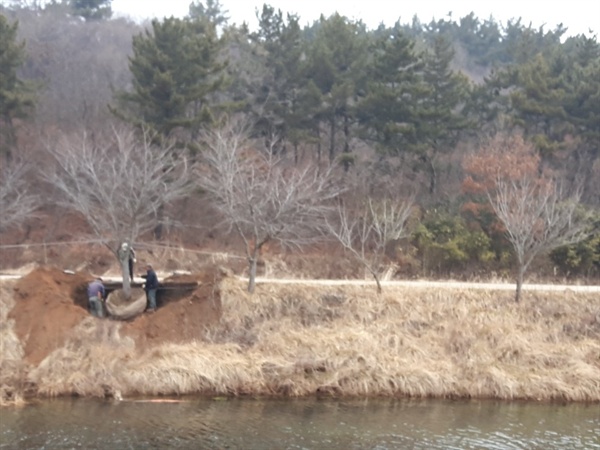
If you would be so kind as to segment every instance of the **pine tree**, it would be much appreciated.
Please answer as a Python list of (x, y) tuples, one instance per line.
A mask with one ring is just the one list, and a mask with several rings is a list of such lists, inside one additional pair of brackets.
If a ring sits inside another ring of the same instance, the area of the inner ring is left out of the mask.
[(504, 88), (509, 91), (510, 111), (513, 123), (523, 128), (528, 136), (542, 153), (549, 156), (570, 146), (568, 136), (575, 136), (597, 151), (600, 134), (598, 98), (600, 98), (600, 59), (597, 43), (595, 52), (593, 43), (587, 42), (584, 37), (574, 44), (581, 50), (568, 52), (564, 46), (558, 44), (545, 52), (541, 52), (529, 61), (507, 68), (500, 75), (504, 81)]
[(344, 140), (342, 151), (348, 156), (350, 149), (351, 127), (355, 121), (355, 101), (357, 93), (366, 82), (367, 46), (368, 40), (364, 25), (360, 22), (352, 22), (336, 13), (326, 20), (323, 16), (315, 26), (315, 35), (308, 52), (308, 58), (307, 65), (311, 80), (318, 89), (321, 97), (321, 109), (319, 113), (320, 121), (325, 123), (329, 133), (329, 158), (332, 162), (337, 152), (336, 140), (341, 127)]
[(206, 0), (205, 4), (202, 2), (196, 0), (189, 5), (188, 16), (193, 19), (203, 19), (212, 23), (217, 27), (226, 25), (229, 19), (228, 11), (224, 9), (219, 0)]
[(205, 20), (183, 20), (171, 17), (161, 22), (157, 20), (152, 21), (152, 29), (134, 37), (133, 42), (133, 55), (130, 59), (130, 67), (133, 77), (133, 91), (123, 92), (117, 96), (119, 107), (110, 108), (116, 115), (129, 122), (150, 127), (165, 137), (172, 136), (178, 130), (185, 130), (187, 135), (184, 139), (191, 140), (204, 125), (211, 122), (218, 107), (214, 97), (223, 87), (226, 80), (224, 72), (226, 65), (221, 56), (222, 41), (218, 38), (213, 24)]
[(16, 119), (25, 119), (30, 115), (34, 106), (34, 88), (32, 84), (20, 79), (18, 75), (18, 69), (22, 66), (25, 56), (25, 43), (17, 41), (18, 22), (10, 24), (5, 16), (0, 13), (0, 138), (0, 154), (10, 161), (14, 149), (16, 145)]
[(567, 74), (563, 77), (565, 90), (567, 94), (566, 104), (564, 106), (566, 116), (587, 148), (585, 152), (590, 153), (593, 159), (600, 158), (600, 46), (595, 39), (580, 36), (575, 39), (577, 51), (573, 54), (574, 61), (567, 64)]
[(71, 0), (70, 5), (76, 15), (82, 17), (87, 21), (109, 19), (112, 15), (111, 0)]
[(289, 126), (288, 118), (293, 113), (295, 100), (301, 88), (300, 81), (302, 44), (300, 30), (297, 16), (289, 16), (285, 21), (281, 11), (264, 4), (259, 20), (259, 31), (253, 35), (257, 53), (261, 56), (264, 67), (261, 76), (256, 79), (255, 94), (252, 104), (252, 110), (257, 122), (258, 131), (265, 135), (277, 135), (284, 143), (287, 138)]
[(421, 85), (420, 72), (422, 68), (422, 61), (416, 54), (414, 48), (414, 42), (405, 36), (398, 24), (393, 29), (381, 30), (381, 34), (375, 39), (370, 50), (373, 60), (369, 70), (369, 79), (367, 93), (360, 103), (358, 109), (358, 114), (363, 130), (362, 136), (368, 140), (376, 142), (385, 152), (398, 153), (410, 150), (415, 144), (415, 127), (414, 104), (418, 95), (418, 90)]
[(432, 48), (425, 58), (425, 64), (423, 72), (423, 88), (416, 103), (415, 113), (416, 121), (416, 128), (415, 133), (417, 145), (414, 149), (419, 152), (430, 173), (429, 193), (436, 194), (437, 176), (436, 160), (440, 152), (449, 151), (456, 145), (461, 131), (469, 127), (470, 123), (462, 112), (468, 100), (470, 86), (468, 81), (464, 75), (455, 72), (450, 68), (454, 53), (450, 43), (443, 36), (439, 36), (434, 39)]

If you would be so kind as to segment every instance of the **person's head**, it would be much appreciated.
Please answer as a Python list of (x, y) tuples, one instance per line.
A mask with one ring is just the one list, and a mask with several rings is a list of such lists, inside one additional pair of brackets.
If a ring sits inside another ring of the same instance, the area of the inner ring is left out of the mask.
[(147, 264), (146, 267), (147, 270), (152, 270), (152, 266), (151, 264)]

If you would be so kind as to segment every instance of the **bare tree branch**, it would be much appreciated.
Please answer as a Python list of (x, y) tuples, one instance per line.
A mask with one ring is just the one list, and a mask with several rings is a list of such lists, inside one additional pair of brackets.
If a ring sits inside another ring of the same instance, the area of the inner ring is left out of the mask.
[(513, 247), (518, 264), (516, 301), (519, 302), (524, 275), (537, 255), (563, 245), (573, 244), (587, 238), (590, 215), (582, 211), (579, 201), (581, 194), (579, 190), (569, 197), (565, 192), (563, 186), (555, 180), (544, 176), (529, 174), (517, 179), (507, 179), (500, 177), (496, 180), (494, 193), (488, 193), (489, 200), (496, 214), (506, 229), (507, 237)]
[(301, 247), (323, 236), (323, 218), (330, 209), (330, 201), (338, 195), (340, 190), (333, 182), (331, 168), (321, 170), (317, 167), (310, 166), (299, 168), (292, 165), (273, 151), (275, 140), (271, 140), (271, 146), (266, 148), (250, 140), (243, 125), (230, 123), (220, 128), (205, 132), (202, 137), (202, 142), (206, 148), (203, 154), (204, 164), (199, 172), (198, 183), (209, 194), (228, 227), (236, 231), (245, 243), (250, 272), (249, 291), (253, 292), (256, 273), (256, 263), (260, 250), (267, 242), (276, 241), (285, 247)]
[(380, 200), (375, 200), (369, 196), (357, 207), (353, 208), (340, 204), (337, 211), (336, 221), (327, 221), (327, 228), (329, 232), (343, 247), (347, 251), (366, 268), (376, 281), (378, 293), (382, 291), (380, 276), (383, 257), (388, 244), (407, 236), (407, 223), (410, 216), (414, 202), (413, 197), (403, 200), (384, 198)]
[[(66, 136), (59, 145), (48, 148), (56, 161), (56, 170), (44, 176), (60, 193), (59, 204), (80, 214), (85, 218), (92, 229), (116, 255), (121, 243), (132, 243), (141, 235), (155, 227), (159, 208), (190, 193), (190, 170), (184, 158), (176, 158), (172, 147), (159, 148), (153, 144), (153, 136), (145, 131), (140, 138), (130, 129), (112, 129), (110, 134), (103, 139), (92, 140), (86, 135), (76, 137)], [(128, 296), (129, 279), (126, 261), (121, 261), (125, 291)]]
[(29, 170), (28, 165), (22, 162), (18, 162), (10, 165), (4, 165), (0, 171), (0, 231), (3, 231), (11, 227), (19, 225), (32, 216), (34, 212), (40, 204), (40, 200), (39, 196), (31, 194), (29, 190), (29, 186), (26, 177)]

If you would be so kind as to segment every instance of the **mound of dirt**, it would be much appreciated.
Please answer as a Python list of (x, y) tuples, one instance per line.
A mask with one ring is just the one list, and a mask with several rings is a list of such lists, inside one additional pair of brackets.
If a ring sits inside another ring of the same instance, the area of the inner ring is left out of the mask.
[[(201, 338), (206, 329), (219, 322), (222, 312), (220, 290), (220, 281), (230, 274), (219, 267), (210, 267), (197, 274), (173, 276), (162, 281), (161, 286), (157, 293), (158, 310), (150, 314), (146, 313), (132, 321), (123, 324), (122, 333), (133, 338), (139, 348), (143, 350), (159, 343), (170, 342), (184, 342)], [(180, 287), (173, 288), (173, 284)]]
[[(54, 268), (37, 268), (16, 283), (14, 296), (15, 304), (7, 317), (15, 320), (15, 331), (20, 340), (24, 350), (24, 360), (30, 364), (37, 365), (50, 353), (64, 344), (76, 326), (83, 320), (89, 317), (86, 291), (87, 285), (95, 277), (85, 273), (69, 274)], [(221, 315), (220, 282), (227, 273), (217, 267), (206, 270), (199, 274), (178, 276), (163, 280), (157, 295), (158, 310), (152, 314), (142, 314), (122, 324), (122, 333), (131, 337), (136, 341), (136, 346), (142, 350), (160, 342), (183, 342), (200, 338), (206, 327), (219, 322)]]
[(50, 352), (64, 344), (72, 329), (88, 316), (85, 288), (92, 279), (91, 275), (79, 273), (69, 274), (54, 268), (38, 268), (19, 280), (15, 286), (15, 304), (8, 317), (15, 320), (15, 331), (23, 346), (25, 360), (30, 363), (36, 365), (44, 359)]

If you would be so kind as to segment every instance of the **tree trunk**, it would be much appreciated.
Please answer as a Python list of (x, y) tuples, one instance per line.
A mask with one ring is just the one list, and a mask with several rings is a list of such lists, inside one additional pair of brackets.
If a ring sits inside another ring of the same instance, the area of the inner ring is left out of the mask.
[(161, 240), (163, 235), (164, 227), (163, 228), (164, 210), (164, 205), (162, 205), (158, 208), (157, 215), (157, 220), (158, 222), (153, 231), (155, 239), (157, 240)]
[(524, 276), (524, 269), (523, 267), (519, 267), (517, 275), (516, 286), (516, 290), (515, 301), (519, 304), (520, 300), (522, 288)]
[(294, 150), (294, 165), (297, 166), (298, 164), (299, 159), (298, 148), (298, 144), (296, 143), (295, 142), (293, 146)]
[(129, 260), (131, 255), (130, 253), (131, 249), (130, 245), (125, 242), (121, 244), (116, 252), (116, 255), (119, 261), (121, 267), (123, 291), (124, 296), (127, 300), (131, 298), (131, 285), (130, 281)]
[(350, 151), (350, 133), (349, 120), (348, 115), (344, 115), (344, 135), (345, 139), (344, 148), (344, 153), (349, 153)]
[(122, 275), (123, 283), (122, 281), (123, 287), (123, 291), (125, 298), (130, 299), (131, 297), (131, 287), (130, 280), (129, 265), (129, 261), (128, 257), (123, 258), (119, 257), (120, 262)]
[(382, 292), (382, 287), (378, 276), (375, 276), (375, 279), (377, 287), (377, 294), (381, 294)]
[(382, 293), (382, 288), (381, 283), (379, 277), (376, 272), (367, 265), (367, 268), (373, 277), (376, 283), (377, 289), (377, 293), (380, 294)]
[(317, 163), (319, 163), (321, 162), (322, 154), (322, 145), (320, 132), (317, 129)]
[(258, 238), (256, 235), (252, 246), (253, 247), (251, 252), (249, 247), (247, 250), (248, 259), (249, 267), (249, 271), (248, 292), (253, 293), (255, 289), (255, 284), (257, 269), (257, 263), (261, 248), (264, 243), (257, 243)]
[(16, 144), (16, 134), (14, 130), (14, 126), (11, 118), (7, 113), (3, 119), (5, 127), (3, 127), (4, 137), (4, 142), (0, 142), (0, 156), (4, 157), (7, 166), (10, 166), (12, 159), (13, 154), (12, 151)]
[(433, 158), (431, 158), (427, 157), (429, 165), (430, 175), (430, 179), (429, 192), (432, 196), (435, 195), (436, 191), (437, 183), (437, 176), (436, 169), (435, 167)]
[(255, 289), (255, 283), (257, 267), (257, 259), (256, 254), (252, 257), (248, 258), (249, 266), (249, 274), (248, 291), (249, 293), (253, 293)]
[(330, 162), (333, 162), (335, 155), (335, 135), (336, 131), (335, 122), (335, 116), (331, 119), (330, 126), (330, 139), (329, 158)]

